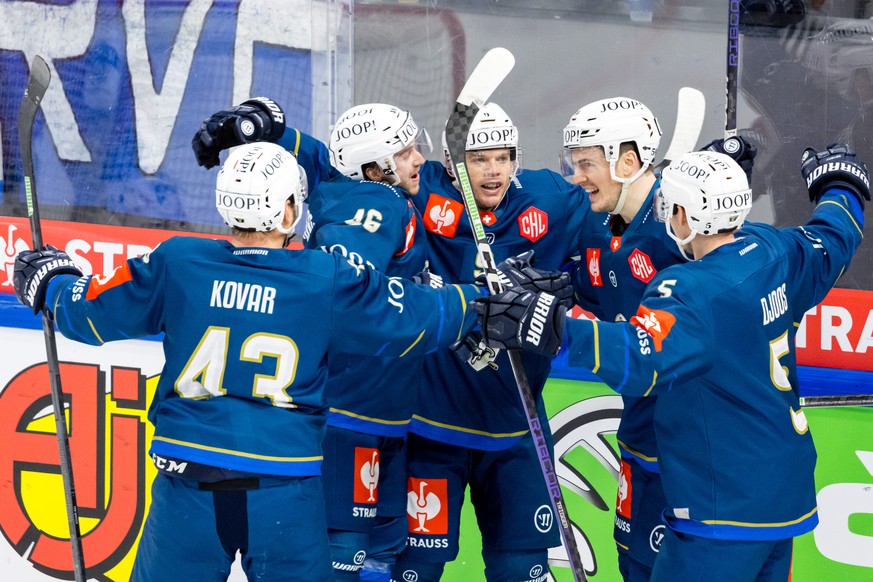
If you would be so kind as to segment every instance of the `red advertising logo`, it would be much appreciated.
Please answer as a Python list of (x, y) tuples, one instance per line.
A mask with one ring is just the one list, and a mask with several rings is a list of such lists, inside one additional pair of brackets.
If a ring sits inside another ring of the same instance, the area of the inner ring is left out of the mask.
[(444, 535), (448, 533), (448, 506), (447, 479), (421, 479), (410, 477), (408, 481), (407, 510), (410, 533), (419, 534)]
[(653, 265), (650, 256), (638, 249), (634, 249), (627, 259), (633, 276), (645, 283), (649, 283), (657, 272)]
[(601, 250), (594, 248), (588, 248), (586, 251), (586, 258), (589, 277), (591, 281), (592, 286), (597, 287), (603, 287), (603, 280), (601, 274), (600, 262)]
[(423, 215), (424, 226), (429, 232), (443, 236), (447, 238), (454, 238), (458, 225), (463, 214), (464, 208), (462, 203), (431, 193)]
[(632, 473), (631, 466), (622, 459), (620, 466), (620, 470), (616, 503), (616, 512), (620, 515), (628, 519), (632, 519)]
[(534, 207), (530, 207), (521, 214), (518, 219), (520, 235), (534, 243), (548, 232), (548, 217), (546, 213)]
[[(67, 423), (85, 566), (90, 578), (101, 579), (130, 552), (143, 521), (145, 510), (145, 424), (142, 418), (146, 405), (145, 378), (135, 369), (111, 368), (111, 392), (106, 393), (106, 374), (93, 364), (60, 363), (60, 369), (67, 408)], [(0, 497), (0, 529), (12, 547), (31, 562), (36, 569), (58, 578), (73, 579), (73, 567), (60, 470), (58, 446), (51, 406), (49, 375), (46, 364), (41, 363), (22, 370), (0, 393)], [(127, 409), (131, 414), (106, 413), (110, 410)]]
[(354, 461), (355, 473), (358, 477), (355, 481), (353, 495), (353, 501), (356, 503), (367, 504), (376, 504), (378, 500), (378, 485), (380, 465), (379, 460), (379, 450), (375, 448), (355, 447), (355, 456)]

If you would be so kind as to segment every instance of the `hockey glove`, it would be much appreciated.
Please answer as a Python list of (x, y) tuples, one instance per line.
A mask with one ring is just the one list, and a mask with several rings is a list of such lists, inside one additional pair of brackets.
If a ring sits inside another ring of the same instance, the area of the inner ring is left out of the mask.
[(509, 289), (502, 293), (478, 298), (471, 303), (472, 307), (481, 317), (480, 323), (485, 343), (493, 348), (521, 349), (542, 355), (555, 356), (562, 345), (566, 309), (556, 297), (547, 293), (534, 293), (529, 291)]
[(198, 164), (208, 169), (220, 164), (219, 153), (225, 149), (246, 143), (261, 141), (278, 142), (285, 130), (285, 119), (284, 112), (278, 104), (266, 97), (258, 97), (246, 101), (232, 109), (220, 111), (205, 119), (191, 141)]
[(757, 154), (757, 148), (743, 137), (739, 136), (735, 136), (725, 139), (718, 139), (714, 140), (702, 148), (701, 151), (712, 151), (728, 155), (741, 167), (745, 174), (750, 185), (752, 182), (752, 171), (754, 163), (754, 159)]
[(426, 285), (432, 288), (437, 289), (442, 288), (444, 284), (442, 277), (431, 272), (427, 269), (426, 269), (414, 275), (413, 275), (411, 279), (414, 283), (419, 284)]
[(453, 344), (450, 348), (461, 360), (471, 366), (474, 370), (478, 372), (487, 367), (497, 370), (498, 366), (495, 361), (500, 350), (489, 347), (484, 340), (481, 331), (477, 330), (472, 330), (466, 334), (457, 342)]
[(847, 144), (831, 144), (826, 150), (817, 152), (812, 148), (807, 148), (804, 152), (801, 159), (801, 173), (808, 187), (810, 201), (816, 203), (827, 188), (842, 188), (854, 194), (858, 199), (863, 210), (865, 200), (870, 201), (869, 176), (866, 165), (857, 159), (855, 154)]
[[(573, 291), (568, 274), (560, 271), (549, 271), (536, 269), (532, 266), (534, 259), (534, 251), (531, 250), (509, 258), (497, 265), (500, 282), (504, 290), (508, 289), (525, 290), (536, 293), (543, 292), (554, 295), (564, 307), (571, 307), (573, 303)], [(484, 282), (484, 274), (477, 277), (477, 282)]]
[(34, 314), (41, 312), (45, 305), (46, 290), (52, 277), (63, 274), (72, 274), (78, 276), (83, 275), (67, 254), (52, 246), (47, 245), (41, 250), (26, 250), (19, 253), (15, 260), (13, 280), (13, 284), (16, 295), (21, 303), (31, 308)]

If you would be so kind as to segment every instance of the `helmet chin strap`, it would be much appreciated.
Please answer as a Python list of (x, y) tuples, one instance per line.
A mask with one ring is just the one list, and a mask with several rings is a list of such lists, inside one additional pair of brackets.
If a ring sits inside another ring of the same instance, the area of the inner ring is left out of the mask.
[(632, 176), (628, 178), (620, 178), (616, 175), (615, 168), (615, 161), (610, 162), (610, 170), (612, 179), (622, 183), (622, 186), (619, 198), (614, 209), (609, 213), (615, 215), (619, 215), (623, 209), (626, 202), (631, 184), (635, 182), (645, 171), (649, 164), (643, 164), (637, 172)]

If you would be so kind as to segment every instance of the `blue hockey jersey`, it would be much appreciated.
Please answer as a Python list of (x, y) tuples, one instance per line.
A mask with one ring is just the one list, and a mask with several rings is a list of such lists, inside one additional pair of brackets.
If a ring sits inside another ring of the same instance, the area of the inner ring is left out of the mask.
[[(421, 219), (405, 190), (383, 183), (351, 180), (329, 166), (329, 156), (325, 145), (293, 129), (284, 135), (291, 140), (283, 145), (294, 152), (307, 172), (312, 190), (308, 200), (309, 219), (306, 232), (306, 246), (340, 254), (359, 264), (365, 264), (390, 276), (409, 278), (426, 269), (427, 241), (421, 226)], [(331, 357), (326, 396), (330, 407), (328, 425), (381, 436), (404, 436), (408, 428), (423, 365), (422, 357), (410, 354), (398, 359), (339, 355)]]
[[(621, 235), (613, 236), (609, 223), (617, 218), (605, 213), (591, 213), (585, 219), (581, 234), (580, 261), (574, 262), (569, 270), (577, 304), (591, 312), (603, 321), (627, 321), (635, 314), (646, 286), (660, 271), (674, 264), (685, 262), (678, 248), (666, 232), (664, 225), (655, 219), (652, 202), (661, 182), (656, 180), (639, 211)], [(650, 471), (657, 472), (658, 449), (654, 435), (653, 421), (655, 397), (644, 398), (622, 394), (623, 409), (617, 437), (622, 456), (634, 456), (638, 463)]]
[(571, 364), (591, 369), (619, 393), (637, 396), (657, 395), (655, 427), (660, 453), (660, 470), (667, 501), (665, 516), (670, 526), (678, 531), (709, 538), (763, 540), (786, 539), (812, 530), (818, 521), (813, 475), (816, 457), (812, 437), (799, 401), (794, 343), (796, 331), (805, 312), (821, 301), (847, 267), (862, 237), (863, 217), (856, 198), (834, 188), (824, 195), (806, 226), (779, 230), (767, 225), (748, 223), (737, 232), (735, 241), (718, 248), (697, 261), (664, 269), (653, 278), (631, 323), (602, 323), (575, 319), (567, 324)]
[[(509, 448), (528, 431), (528, 426), (507, 353), (501, 352), (497, 360), (498, 370), (487, 368), (478, 373), (451, 351), (444, 351), (426, 357), (419, 403), (410, 430), (429, 439), (481, 450), (499, 450)], [(590, 206), (585, 191), (570, 184), (556, 173), (548, 170), (523, 170), (513, 181), (504, 198), (494, 212), (480, 213), (488, 241), (498, 262), (531, 249), (535, 250), (535, 264), (538, 268), (555, 270), (578, 250), (577, 237)], [(461, 196), (441, 163), (431, 161), (424, 164), (421, 171), (421, 191), (413, 200), (420, 210), (429, 241), (430, 270), (452, 282), (472, 282), (483, 270)], [(540, 418), (545, 418), (541, 393), (551, 368), (551, 358), (523, 353), (524, 366), (537, 403)]]
[(317, 251), (235, 247), (225, 241), (180, 237), (166, 241), (148, 255), (129, 260), (109, 278), (57, 276), (51, 282), (47, 299), (61, 332), (69, 338), (91, 344), (164, 333), (165, 363), (148, 416), (156, 429), (150, 452), (157, 455), (243, 472), (278, 475), (318, 475), (326, 413), (324, 396), (328, 355), (339, 352), (385, 357), (426, 353), (450, 345), (476, 322), (466, 304), (480, 293), (474, 285), (452, 286), (437, 290), (384, 276), (370, 268), (352, 265), (340, 255)]

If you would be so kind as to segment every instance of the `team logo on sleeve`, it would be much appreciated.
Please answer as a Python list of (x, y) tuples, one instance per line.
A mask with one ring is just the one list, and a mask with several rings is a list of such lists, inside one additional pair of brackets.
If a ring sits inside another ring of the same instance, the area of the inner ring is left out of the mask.
[(548, 215), (544, 212), (532, 206), (519, 215), (518, 220), (520, 235), (532, 242), (536, 242), (538, 240), (548, 232)]
[(463, 204), (457, 201), (434, 194), (430, 194), (423, 216), (424, 225), (427, 231), (449, 238), (454, 238), (459, 223), (462, 217), (464, 209)]
[(634, 249), (628, 258), (628, 262), (632, 273), (634, 277), (645, 283), (648, 284), (657, 272), (653, 265), (650, 256), (638, 249)]
[(444, 535), (448, 534), (448, 506), (447, 479), (422, 479), (411, 477), (408, 479), (407, 514), (410, 534), (421, 534)]
[[(407, 252), (414, 246), (417, 223), (416, 215), (413, 213), (405, 228), (405, 240), (404, 247), (394, 255), (398, 257), (403, 255)], [(411, 202), (409, 204), (411, 208)]]
[(353, 499), (354, 503), (371, 504), (376, 504), (378, 500), (378, 485), (380, 466), (379, 451), (377, 448), (355, 447), (355, 455), (354, 464), (356, 477), (354, 486)]
[(626, 461), (621, 461), (616, 504), (616, 511), (618, 515), (628, 519), (632, 519), (632, 470), (630, 465)]
[(661, 352), (663, 342), (669, 334), (672, 327), (676, 323), (676, 318), (669, 312), (657, 310), (652, 310), (640, 304), (636, 315), (631, 318), (631, 323), (644, 330), (653, 338), (655, 350)]
[(600, 260), (601, 250), (597, 248), (588, 248), (586, 251), (586, 262), (589, 276), (592, 286), (597, 287), (603, 287), (603, 280), (601, 274)]
[(86, 295), (86, 300), (93, 300), (103, 292), (107, 290), (132, 280), (128, 263), (126, 262), (113, 271), (111, 275), (107, 276), (94, 275), (91, 279)]

